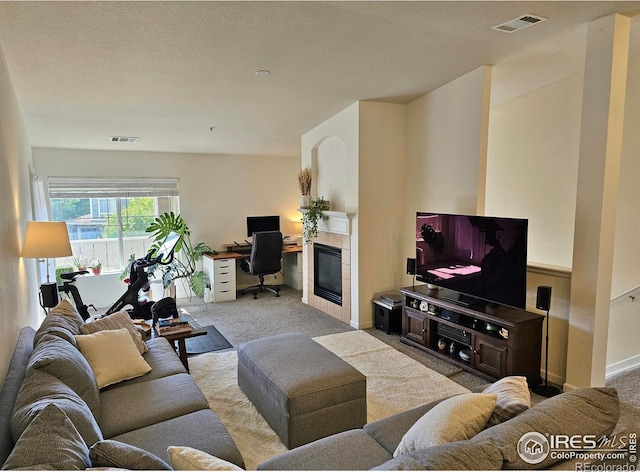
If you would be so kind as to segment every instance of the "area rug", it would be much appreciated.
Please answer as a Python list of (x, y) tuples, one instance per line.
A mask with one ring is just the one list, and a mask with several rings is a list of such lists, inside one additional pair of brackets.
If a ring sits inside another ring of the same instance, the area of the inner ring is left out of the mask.
[(189, 355), (199, 354), (231, 348), (233, 347), (228, 341), (215, 327), (210, 325), (203, 327), (207, 331), (206, 335), (199, 336), (191, 338), (187, 338), (185, 341), (187, 353)]
[[(367, 377), (367, 397), (368, 423), (449, 395), (470, 392), (466, 388), (433, 371), (363, 331), (351, 331), (313, 338), (319, 343), (351, 364)], [(237, 356), (235, 351), (207, 353), (190, 358), (190, 372), (207, 399), (212, 410), (216, 413), (235, 441), (245, 461), (247, 470), (255, 470), (260, 463), (288, 450), (237, 385)]]

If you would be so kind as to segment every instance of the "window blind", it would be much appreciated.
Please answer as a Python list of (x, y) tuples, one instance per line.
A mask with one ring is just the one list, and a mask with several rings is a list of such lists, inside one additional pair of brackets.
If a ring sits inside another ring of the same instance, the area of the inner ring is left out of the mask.
[(48, 177), (49, 198), (124, 198), (178, 196), (178, 178), (118, 178), (96, 177)]

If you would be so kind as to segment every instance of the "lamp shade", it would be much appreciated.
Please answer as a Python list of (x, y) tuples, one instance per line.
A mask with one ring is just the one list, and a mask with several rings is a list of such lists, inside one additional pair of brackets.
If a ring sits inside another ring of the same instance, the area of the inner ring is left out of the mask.
[(65, 222), (53, 222), (33, 221), (27, 223), (25, 239), (22, 250), (21, 256), (27, 258), (52, 258), (63, 257), (72, 255), (72, 251)]

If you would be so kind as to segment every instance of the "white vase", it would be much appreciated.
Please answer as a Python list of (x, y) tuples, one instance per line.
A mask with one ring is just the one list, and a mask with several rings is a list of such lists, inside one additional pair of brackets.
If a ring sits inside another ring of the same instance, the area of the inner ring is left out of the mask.
[(308, 195), (302, 195), (300, 198), (300, 208), (309, 208), (310, 204), (310, 196)]

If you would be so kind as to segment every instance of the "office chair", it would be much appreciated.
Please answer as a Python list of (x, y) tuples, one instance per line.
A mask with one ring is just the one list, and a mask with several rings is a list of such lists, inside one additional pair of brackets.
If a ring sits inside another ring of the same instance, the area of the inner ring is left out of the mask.
[(279, 298), (279, 287), (269, 286), (264, 284), (264, 276), (278, 273), (281, 269), (281, 262), (283, 246), (282, 234), (278, 231), (266, 231), (264, 232), (254, 232), (250, 257), (248, 265), (241, 264), (242, 270), (252, 275), (258, 276), (260, 281), (258, 285), (246, 288), (242, 290), (242, 294), (249, 292), (254, 292), (254, 299), (258, 299), (257, 294), (266, 290), (273, 292)]

